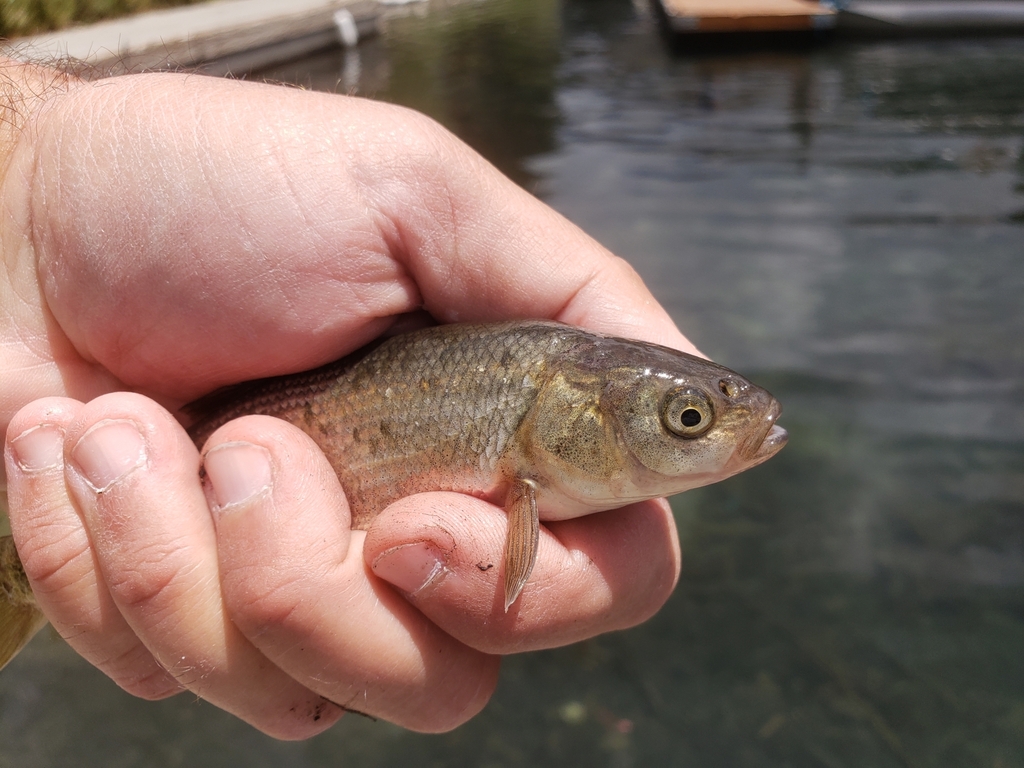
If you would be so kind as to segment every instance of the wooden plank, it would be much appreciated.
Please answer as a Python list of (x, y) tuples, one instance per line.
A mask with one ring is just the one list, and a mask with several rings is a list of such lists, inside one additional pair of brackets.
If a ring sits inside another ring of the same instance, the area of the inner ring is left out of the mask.
[(835, 22), (835, 11), (812, 0), (660, 0), (673, 29), (683, 32), (748, 32), (797, 31), (832, 27)]

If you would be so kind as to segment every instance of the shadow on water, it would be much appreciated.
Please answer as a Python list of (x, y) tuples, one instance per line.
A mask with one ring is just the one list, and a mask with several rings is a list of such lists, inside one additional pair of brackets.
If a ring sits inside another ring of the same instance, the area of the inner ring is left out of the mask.
[(304, 744), (276, 744), (194, 698), (139, 705), (53, 640), (36, 641), (5, 673), (0, 699), (0, 765), (252, 765), (703, 766), (1024, 767), (1024, 263), (1021, 258), (1024, 195), (1024, 40), (842, 44), (806, 52), (764, 52), (695, 57), (673, 56), (660, 46), (645, 4), (614, 0), (489, 0), (392, 20), (385, 35), (356, 52), (330, 52), (263, 75), (326, 90), (352, 91), (414, 106), (438, 118), (502, 168), (631, 262), (700, 347), (772, 390), (784, 402), (792, 441), (779, 457), (747, 474), (673, 500), (686, 556), (683, 579), (664, 611), (643, 626), (566, 648), (507, 659), (497, 696), (479, 718), (448, 735), (422, 736), (354, 717)]

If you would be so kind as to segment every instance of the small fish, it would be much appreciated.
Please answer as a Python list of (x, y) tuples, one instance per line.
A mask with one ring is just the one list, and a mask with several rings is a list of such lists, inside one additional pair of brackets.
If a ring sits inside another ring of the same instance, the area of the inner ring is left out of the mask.
[[(509, 520), (503, 564), (504, 603), (506, 612), (522, 592), (536, 560), (540, 520), (568, 519), (713, 483), (766, 461), (786, 444), (787, 432), (775, 423), (782, 407), (769, 393), (722, 366), (676, 350), (638, 341), (604, 336), (557, 323), (534, 321), (475, 325), (443, 325), (396, 336), (313, 371), (249, 382), (213, 393), (183, 409), (196, 420), (188, 432), (200, 448), (218, 427), (246, 413), (280, 417), (307, 432), (330, 460), (348, 497), (354, 529), (366, 529), (387, 504), (413, 493), (442, 490), (470, 494), (504, 506)], [(10, 537), (0, 538), (0, 668), (43, 623)]]

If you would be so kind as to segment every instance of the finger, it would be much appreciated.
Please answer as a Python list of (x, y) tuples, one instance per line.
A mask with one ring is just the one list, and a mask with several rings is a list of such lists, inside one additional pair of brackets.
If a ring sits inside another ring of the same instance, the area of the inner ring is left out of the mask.
[(130, 392), (105, 395), (83, 406), (67, 430), (65, 451), (69, 459), (65, 480), (86, 524), (96, 561), (116, 608), (155, 658), (184, 688), (279, 738), (305, 738), (322, 730), (342, 715), (340, 709), (287, 676), (256, 650), (226, 618), (221, 594), (215, 533), (199, 477), (199, 454), (179, 424), (155, 402)]
[(520, 597), (505, 614), (501, 579), (506, 523), (504, 511), (482, 500), (454, 493), (426, 493), (402, 499), (386, 509), (369, 528), (364, 555), (376, 575), (395, 585), (417, 608), (448, 633), (472, 647), (487, 653), (503, 654), (565, 645), (600, 633), (632, 626), (650, 617), (664, 604), (678, 579), (681, 559), (675, 525), (665, 500), (638, 503), (625, 508), (542, 525), (537, 563)]
[(32, 402), (17, 413), (9, 426), (6, 453), (11, 524), (20, 558), (38, 604), (62, 637), (80, 654), (132, 694), (149, 699), (161, 699), (184, 689), (158, 664), (116, 608), (99, 573), (86, 529), (68, 494), (64, 472), (64, 445), (66, 432), (84, 405), (66, 398), (47, 398)]
[(308, 436), (282, 421), (254, 415), (230, 423), (213, 434), (203, 452), (215, 515), (223, 588), (231, 619), (266, 656), (300, 682), (340, 705), (420, 731), (444, 731), (456, 726), (481, 710), (495, 687), (500, 660), (469, 648), (441, 631), (366, 568), (363, 555), (364, 532), (349, 530), (349, 511), (339, 481), (323, 455)]

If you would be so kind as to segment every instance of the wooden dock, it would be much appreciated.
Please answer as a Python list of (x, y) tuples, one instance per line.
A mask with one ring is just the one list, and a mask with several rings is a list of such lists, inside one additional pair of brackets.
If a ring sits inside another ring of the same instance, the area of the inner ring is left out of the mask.
[(768, 34), (798, 36), (823, 30), (871, 36), (920, 35), (1017, 34), (1024, 32), (1024, 0), (845, 0), (833, 3), (824, 3), (817, 0), (655, 0), (659, 15), (670, 32), (693, 43), (703, 38), (715, 38), (719, 43), (738, 37), (747, 41)]
[(814, 0), (658, 0), (670, 29), (677, 34), (686, 35), (745, 33), (795, 33), (830, 29), (836, 26), (837, 11)]

